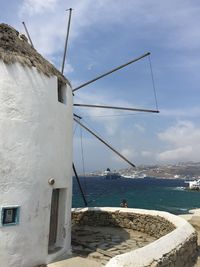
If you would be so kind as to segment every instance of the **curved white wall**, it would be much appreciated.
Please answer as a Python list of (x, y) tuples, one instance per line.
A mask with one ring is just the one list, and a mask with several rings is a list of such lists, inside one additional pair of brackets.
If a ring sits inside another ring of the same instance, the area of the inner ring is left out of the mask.
[(94, 208), (78, 208), (72, 209), (72, 220), (73, 224), (82, 225), (106, 226), (127, 228), (147, 233), (159, 239), (141, 248), (113, 257), (106, 265), (106, 267), (184, 267), (189, 267), (193, 266), (197, 255), (197, 234), (194, 228), (185, 220), (179, 217), (169, 213), (160, 211), (126, 208), (121, 208), (98, 207)]
[[(181, 267), (179, 266), (191, 267), (191, 262), (195, 259), (191, 259), (197, 251), (196, 233), (194, 228), (185, 220), (179, 217), (174, 215), (167, 212), (157, 211), (153, 210), (133, 209), (120, 209), (120, 212), (125, 214), (130, 212), (154, 216), (160, 216), (175, 225), (176, 229), (166, 235), (151, 243), (141, 248), (116, 256), (109, 261), (106, 265), (106, 267), (127, 267), (125, 266), (134, 267), (143, 267), (147, 266), (151, 267), (158, 266), (170, 266)], [(108, 208), (109, 211), (114, 212), (118, 209), (115, 208)]]
[[(19, 225), (0, 227), (0, 252), (1, 266), (12, 267), (31, 267), (43, 263), (47, 263), (60, 254), (70, 249), (70, 236), (71, 234), (70, 223), (71, 216), (72, 178), (72, 92), (70, 86), (67, 84), (67, 105), (58, 102), (57, 91), (57, 77), (54, 76), (50, 78), (39, 72), (34, 68), (23, 67), (18, 63), (7, 65), (0, 61), (0, 160), (1, 164), (0, 171), (0, 207), (18, 205), (20, 206)], [(61, 205), (59, 211), (62, 218), (59, 222), (58, 232), (58, 245), (62, 246), (59, 252), (48, 256), (49, 221), (50, 219), (51, 197), (53, 188), (63, 188), (61, 197), (66, 204)], [(55, 178), (55, 183), (53, 186), (48, 183), (49, 178)], [(63, 208), (63, 213), (60, 212)]]

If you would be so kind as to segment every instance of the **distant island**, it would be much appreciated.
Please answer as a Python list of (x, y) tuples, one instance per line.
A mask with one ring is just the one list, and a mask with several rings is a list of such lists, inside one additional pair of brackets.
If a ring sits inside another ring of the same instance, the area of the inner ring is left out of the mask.
[[(135, 168), (120, 169), (116, 171), (122, 176), (129, 178), (137, 178), (137, 177), (141, 178), (148, 177), (174, 179), (200, 179), (200, 162), (182, 162), (177, 164), (159, 165), (141, 165), (136, 168)], [(89, 176), (97, 176), (102, 175), (102, 171), (95, 171), (88, 174), (86, 175)]]

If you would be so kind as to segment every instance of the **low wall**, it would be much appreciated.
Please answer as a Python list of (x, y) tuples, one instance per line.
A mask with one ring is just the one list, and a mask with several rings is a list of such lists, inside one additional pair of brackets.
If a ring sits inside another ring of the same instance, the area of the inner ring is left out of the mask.
[(72, 209), (72, 222), (73, 224), (97, 226), (110, 226), (127, 228), (143, 232), (155, 237), (159, 239), (146, 246), (114, 257), (107, 263), (106, 267), (157, 267), (155, 266), (164, 267), (191, 267), (196, 259), (197, 251), (197, 235), (193, 227), (185, 220), (179, 217), (166, 212), (125, 208), (85, 208), (81, 209)]

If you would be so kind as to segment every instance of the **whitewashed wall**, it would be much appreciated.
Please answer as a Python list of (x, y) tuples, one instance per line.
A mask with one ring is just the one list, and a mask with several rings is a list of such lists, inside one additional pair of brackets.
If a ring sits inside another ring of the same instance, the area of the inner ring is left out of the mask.
[[(71, 214), (72, 180), (72, 92), (69, 84), (67, 87), (67, 105), (58, 102), (57, 93), (57, 77), (53, 77), (49, 78), (42, 73), (40, 73), (34, 68), (23, 67), (18, 63), (6, 65), (0, 60), (0, 208), (9, 205), (20, 205), (20, 211), (19, 225), (6, 227), (0, 226), (0, 265), (8, 267), (31, 267), (43, 263), (47, 263), (63, 252), (70, 250), (70, 237), (71, 233), (70, 224)], [(59, 212), (64, 219), (64, 224), (59, 225), (58, 229), (59, 233), (59, 238), (58, 242), (64, 247), (57, 253), (48, 255), (48, 243), (50, 212), (51, 195), (53, 188), (61, 188), (66, 189), (66, 208), (63, 203), (63, 212)], [(49, 178), (55, 178), (55, 184), (52, 186), (48, 184)]]

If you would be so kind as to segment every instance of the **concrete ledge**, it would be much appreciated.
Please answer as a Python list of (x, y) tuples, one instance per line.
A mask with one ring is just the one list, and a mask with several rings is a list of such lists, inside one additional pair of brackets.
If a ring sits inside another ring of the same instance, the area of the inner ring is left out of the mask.
[[(191, 267), (196, 259), (197, 251), (197, 234), (193, 227), (184, 219), (166, 212), (139, 209), (115, 208), (86, 208), (82, 209), (73, 209), (72, 212), (73, 223), (87, 224), (92, 222), (94, 224), (103, 225), (104, 223), (115, 226), (135, 229), (135, 225), (143, 231), (149, 233), (150, 228), (150, 234), (153, 234), (153, 228), (155, 231), (154, 235), (158, 237), (156, 241), (146, 246), (136, 250), (113, 257), (107, 264), (106, 267), (154, 267), (158, 266), (160, 267), (164, 266), (171, 267)], [(98, 219), (98, 221), (94, 221), (94, 217)], [(108, 218), (108, 222), (106, 222), (106, 218)], [(166, 235), (163, 235), (164, 231)], [(104, 214), (104, 216), (100, 215)]]

